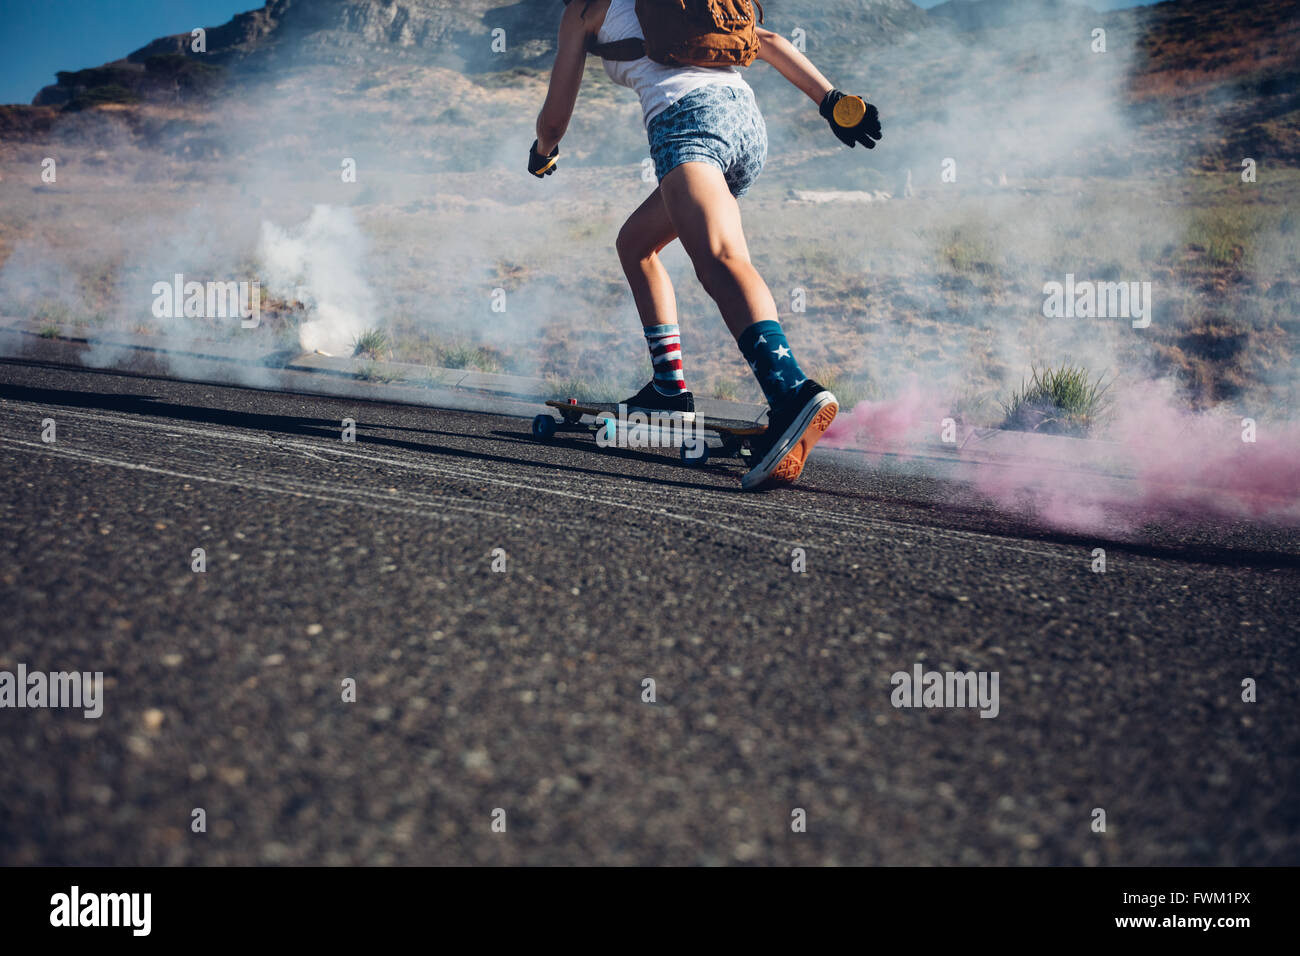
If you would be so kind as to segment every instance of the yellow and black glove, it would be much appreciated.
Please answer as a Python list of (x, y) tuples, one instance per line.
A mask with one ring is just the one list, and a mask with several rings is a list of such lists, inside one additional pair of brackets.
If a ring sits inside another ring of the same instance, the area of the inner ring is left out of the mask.
[(531, 174), (540, 179), (555, 172), (559, 150), (558, 144), (547, 157), (538, 153), (538, 141), (535, 140), (530, 150), (528, 169)]
[(859, 142), (870, 150), (881, 137), (882, 133), (877, 108), (860, 97), (832, 89), (823, 99), (820, 106), (820, 113), (829, 122), (832, 132), (845, 144), (854, 148)]

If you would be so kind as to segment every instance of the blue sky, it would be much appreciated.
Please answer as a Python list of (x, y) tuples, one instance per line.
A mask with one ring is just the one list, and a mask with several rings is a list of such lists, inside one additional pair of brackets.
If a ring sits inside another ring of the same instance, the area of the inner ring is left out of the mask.
[[(190, 31), (197, 26), (213, 26), (225, 23), (236, 13), (262, 6), (262, 0), (36, 0), (0, 0), (0, 20), (6, 27), (0, 34), (0, 103), (29, 103), (40, 88), (54, 82), (55, 71), (93, 67), (122, 57), (160, 36)], [(1133, 6), (1136, 0), (1094, 0), (1089, 4), (1097, 9)], [(930, 7), (940, 0), (920, 0), (919, 6)]]
[(93, 67), (122, 57), (161, 36), (189, 31), (197, 26), (210, 27), (228, 22), (234, 14), (263, 6), (262, 0), (36, 0), (0, 0), (0, 56), (0, 103), (28, 103), (41, 87), (53, 83), (55, 71)]

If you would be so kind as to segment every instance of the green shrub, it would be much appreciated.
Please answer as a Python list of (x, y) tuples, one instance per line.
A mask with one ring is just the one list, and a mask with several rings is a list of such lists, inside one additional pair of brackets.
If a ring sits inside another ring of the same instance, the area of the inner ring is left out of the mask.
[(625, 390), (615, 382), (605, 379), (592, 381), (576, 379), (562, 379), (551, 377), (547, 382), (554, 396), (561, 399), (573, 398), (580, 402), (615, 402), (626, 397)]
[(725, 401), (738, 401), (739, 389), (735, 381), (731, 379), (718, 379), (713, 383), (712, 390), (712, 397)]
[(1058, 368), (1046, 367), (1041, 371), (1031, 367), (1031, 378), (1012, 394), (1010, 401), (1001, 405), (1005, 414), (1001, 428), (1081, 437), (1087, 435), (1105, 413), (1109, 405), (1107, 394), (1111, 383), (1104, 383), (1101, 376), (1094, 381), (1085, 367), (1065, 364)]
[(863, 401), (873, 400), (879, 397), (879, 389), (870, 380), (860, 377), (842, 375), (834, 371), (826, 371), (816, 376), (818, 382), (835, 395), (841, 410), (847, 411)]
[(382, 359), (389, 346), (389, 336), (385, 330), (378, 328), (373, 328), (367, 330), (354, 339), (354, 346), (353, 357), (367, 356), (376, 359)]
[(498, 354), (484, 347), (464, 344), (454, 344), (442, 349), (438, 362), (444, 367), (454, 369), (471, 369), (484, 372), (499, 372), (502, 367), (502, 362)]
[(400, 376), (392, 371), (372, 362), (366, 362), (355, 370), (355, 375), (359, 380), (381, 383), (389, 383), (399, 380)]
[(994, 270), (995, 253), (992, 244), (986, 234), (969, 225), (963, 225), (948, 230), (940, 235), (939, 250), (940, 257), (953, 271), (961, 273), (980, 272), (990, 272)]

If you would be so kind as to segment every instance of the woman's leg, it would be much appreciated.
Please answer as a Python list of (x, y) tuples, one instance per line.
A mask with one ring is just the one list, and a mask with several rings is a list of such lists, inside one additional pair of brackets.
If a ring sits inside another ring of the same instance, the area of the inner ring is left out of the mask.
[(665, 205), (704, 288), (716, 302), (745, 359), (751, 367), (773, 411), (791, 402), (807, 379), (795, 358), (777, 318), (777, 309), (772, 294), (750, 260), (737, 201), (731, 193), (721, 170), (708, 162), (685, 162), (671, 170), (661, 181)]
[(685, 383), (675, 296), (669, 276), (657, 254), (677, 237), (664, 205), (660, 190), (656, 189), (629, 218), (620, 231), (616, 246), (638, 310), (651, 360), (653, 373), (651, 383), (624, 403), (631, 407), (662, 408), (672, 411), (693, 412), (693, 399)]
[(657, 254), (678, 236), (664, 205), (661, 190), (657, 188), (626, 221), (617, 238), (616, 247), (633, 295), (643, 326), (677, 325), (678, 320), (675, 296), (669, 276)]
[(792, 482), (800, 476), (807, 457), (838, 411), (836, 396), (805, 376), (796, 360), (778, 321), (775, 302), (770, 291), (750, 261), (738, 206), (719, 168), (707, 162), (687, 162), (677, 166), (661, 179), (661, 189), (669, 216), (707, 292), (714, 299), (769, 402), (768, 429), (753, 448), (757, 460), (742, 478), (742, 488), (753, 489), (774, 482)]
[(693, 263), (699, 280), (717, 304), (730, 331), (738, 341), (746, 329), (758, 321), (777, 321), (777, 307), (770, 291), (750, 260), (738, 203), (730, 191), (721, 170), (707, 162), (687, 162), (676, 167), (663, 178), (660, 188), (667, 216)]

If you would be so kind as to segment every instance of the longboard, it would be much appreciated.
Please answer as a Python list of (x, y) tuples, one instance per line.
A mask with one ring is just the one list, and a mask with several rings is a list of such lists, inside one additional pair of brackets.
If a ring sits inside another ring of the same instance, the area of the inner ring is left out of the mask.
[[(549, 440), (558, 432), (591, 432), (601, 446), (630, 447), (618, 441), (620, 429), (625, 437), (643, 427), (642, 435), (681, 439), (680, 453), (683, 463), (694, 466), (703, 465), (712, 454), (741, 458), (749, 457), (751, 440), (766, 432), (767, 425), (754, 421), (710, 418), (697, 414), (687, 421), (680, 413), (639, 413), (646, 421), (635, 418), (636, 412), (623, 406), (623, 416), (618, 403), (599, 402), (585, 403), (571, 398), (562, 400), (548, 400), (545, 404), (558, 412), (558, 417), (550, 413), (537, 415), (532, 422), (532, 435), (541, 440)], [(719, 440), (718, 448), (711, 448), (706, 439), (711, 434)]]

